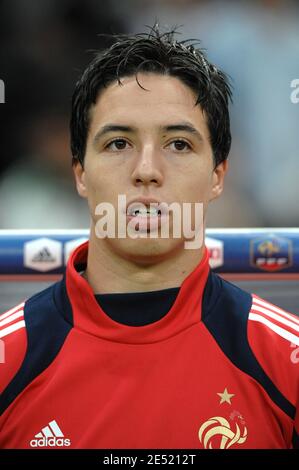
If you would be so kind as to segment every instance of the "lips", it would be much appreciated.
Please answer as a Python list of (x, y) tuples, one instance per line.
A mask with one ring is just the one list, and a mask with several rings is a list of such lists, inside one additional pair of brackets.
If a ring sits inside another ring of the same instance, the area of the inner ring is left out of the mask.
[(126, 207), (126, 212), (127, 216), (136, 217), (152, 217), (163, 216), (168, 214), (168, 207), (167, 203), (160, 201), (156, 199), (148, 198), (140, 198), (129, 201)]
[(151, 217), (161, 215), (161, 209), (155, 206), (152, 205), (148, 206), (143, 205), (145, 204), (136, 203), (132, 203), (128, 208), (127, 215), (132, 216), (147, 217)]
[(162, 221), (164, 221), (168, 215), (168, 207), (167, 203), (154, 199), (150, 198), (142, 198), (131, 200), (127, 205), (126, 212), (128, 221), (134, 220), (134, 227), (138, 227), (138, 231), (144, 231), (155, 230), (161, 226)]

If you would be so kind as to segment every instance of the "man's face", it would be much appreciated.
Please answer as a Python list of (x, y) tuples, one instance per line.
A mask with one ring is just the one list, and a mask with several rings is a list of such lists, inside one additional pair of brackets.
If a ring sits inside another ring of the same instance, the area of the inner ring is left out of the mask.
[[(117, 213), (118, 194), (126, 195), (127, 202), (143, 197), (150, 198), (170, 204), (176, 201), (182, 208), (182, 203), (203, 203), (204, 215), (209, 201), (219, 196), (222, 191), (223, 181), (227, 163), (222, 163), (215, 169), (206, 118), (200, 106), (195, 106), (196, 97), (192, 90), (175, 77), (140, 73), (137, 78), (143, 89), (137, 84), (135, 76), (122, 78), (122, 86), (115, 82), (101, 93), (96, 103), (90, 110), (90, 126), (87, 141), (84, 170), (79, 163), (73, 165), (79, 194), (87, 198), (91, 215), (93, 231), (99, 218), (95, 213), (95, 208), (99, 203), (108, 202), (114, 206)], [(179, 238), (171, 237), (167, 238), (113, 238), (99, 239), (98, 243), (105, 243), (109, 249), (125, 258), (145, 263), (173, 256), (176, 251), (184, 248), (184, 234)], [(173, 221), (171, 211), (169, 217), (170, 228)]]

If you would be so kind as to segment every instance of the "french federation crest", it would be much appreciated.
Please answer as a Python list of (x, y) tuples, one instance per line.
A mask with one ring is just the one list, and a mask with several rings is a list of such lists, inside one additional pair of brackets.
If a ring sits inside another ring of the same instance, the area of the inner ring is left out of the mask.
[(292, 265), (292, 242), (286, 238), (271, 234), (268, 235), (265, 235), (250, 241), (250, 261), (251, 265), (264, 271), (271, 272), (279, 271)]
[[(244, 423), (242, 426), (241, 427), (239, 422), (234, 421), (231, 423), (225, 418), (220, 416), (212, 417), (203, 423), (199, 429), (198, 433), (198, 437), (200, 441), (205, 449), (211, 449), (215, 448), (222, 449), (228, 449), (233, 446), (239, 445), (245, 443), (247, 439), (247, 429)], [(242, 424), (244, 422), (242, 419)]]

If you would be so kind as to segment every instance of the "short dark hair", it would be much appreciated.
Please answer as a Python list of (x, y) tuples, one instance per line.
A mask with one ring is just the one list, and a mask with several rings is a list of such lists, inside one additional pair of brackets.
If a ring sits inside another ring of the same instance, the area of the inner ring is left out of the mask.
[(195, 104), (199, 104), (205, 113), (209, 130), (215, 165), (216, 166), (227, 158), (231, 144), (230, 122), (228, 105), (232, 98), (231, 86), (227, 75), (208, 61), (204, 52), (198, 45), (200, 41), (191, 39), (179, 41), (175, 40), (176, 30), (161, 33), (156, 25), (147, 33), (128, 35), (116, 36), (116, 42), (106, 50), (97, 53), (76, 84), (72, 99), (72, 104), (70, 128), (71, 132), (71, 147), (73, 160), (79, 160), (83, 167), (89, 124), (89, 115), (90, 107), (95, 104), (101, 90), (116, 80), (121, 84), (121, 78), (135, 75), (139, 85), (137, 74), (143, 72), (167, 75), (177, 78), (194, 91), (197, 97)]

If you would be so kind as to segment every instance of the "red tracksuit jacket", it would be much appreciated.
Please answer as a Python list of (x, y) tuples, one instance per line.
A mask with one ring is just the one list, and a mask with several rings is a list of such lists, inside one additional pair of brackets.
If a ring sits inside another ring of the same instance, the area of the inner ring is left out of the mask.
[(238, 449), (259, 448), (299, 448), (299, 318), (225, 281), (209, 270), (208, 251), (198, 266), (181, 284), (177, 297), (168, 312), (159, 320), (143, 326), (129, 326), (111, 319), (99, 305), (90, 286), (78, 272), (87, 261), (88, 242), (75, 251), (69, 261), (63, 279), (0, 316), (0, 337), (5, 347), (5, 362), (0, 364), (0, 448), (170, 448), (226, 448)]

